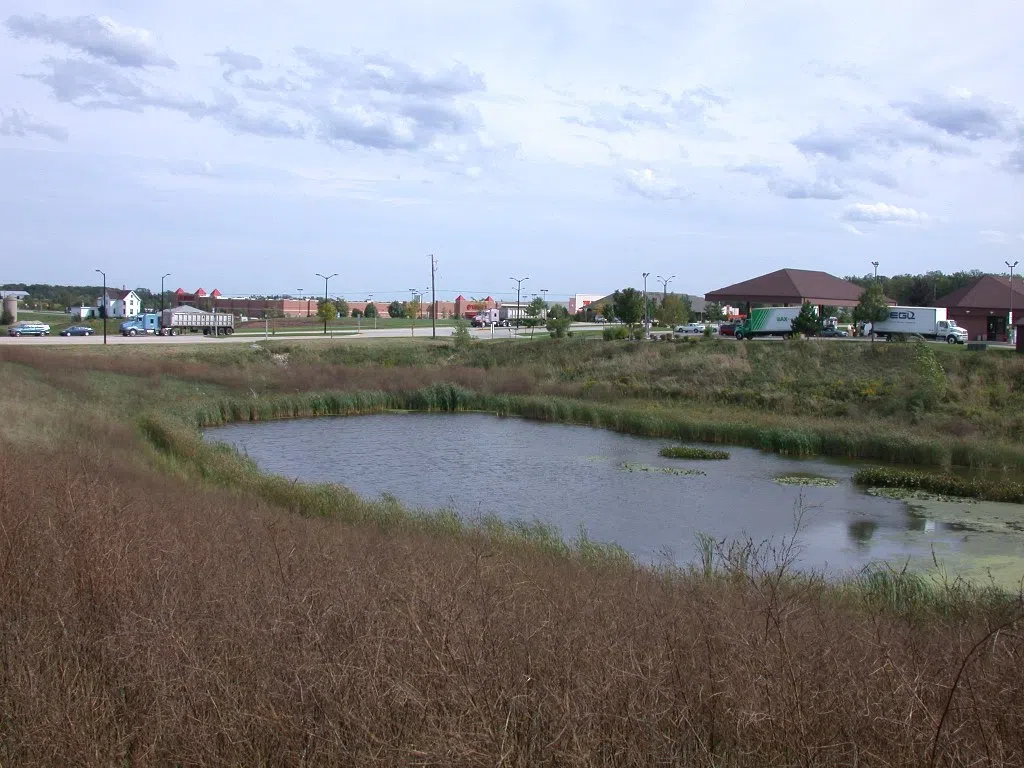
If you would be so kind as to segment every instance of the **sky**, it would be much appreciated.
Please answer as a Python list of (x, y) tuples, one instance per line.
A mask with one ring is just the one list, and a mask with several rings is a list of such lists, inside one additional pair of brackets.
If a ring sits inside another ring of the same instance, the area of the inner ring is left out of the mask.
[(639, 0), (489, 0), (338, 2), (5, 0), (0, 16), (0, 282), (96, 283), (103, 268), (111, 285), (166, 287), (218, 289), (227, 294), (322, 292), (327, 273), (330, 293), (352, 299), (400, 297), (430, 285), (430, 255), (436, 256), (438, 296), (515, 296), (515, 276), (528, 294), (546, 289), (549, 299), (606, 291), (672, 276), (670, 290), (699, 294), (785, 266), (863, 276), (877, 260), (880, 274), (965, 269), (997, 271), (1024, 254), (1024, 8), (1020, 0), (832, 0)]

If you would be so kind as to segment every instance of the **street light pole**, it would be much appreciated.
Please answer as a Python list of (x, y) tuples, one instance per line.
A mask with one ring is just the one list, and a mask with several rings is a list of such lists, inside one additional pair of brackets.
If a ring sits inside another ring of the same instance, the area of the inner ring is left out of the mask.
[(872, 261), (871, 263), (873, 267), (874, 271), (874, 279), (877, 283), (877, 272), (879, 264), (879, 262), (877, 261)]
[(644, 311), (644, 337), (646, 337), (649, 329), (649, 325), (647, 293), (647, 279), (651, 273), (645, 272), (643, 273), (644, 285), (643, 291)]
[(671, 277), (665, 278), (661, 276), (657, 276), (657, 280), (662, 283), (663, 287), (663, 304), (667, 296), (667, 285), (677, 276), (673, 275)]
[[(337, 276), (337, 273), (326, 276), (320, 273), (315, 273), (317, 277), (319, 277), (325, 280), (324, 302), (327, 303), (328, 299), (328, 282), (330, 278)], [(324, 315), (324, 335), (327, 335), (327, 325), (328, 321), (326, 313)]]
[[(374, 319), (374, 331), (377, 327), (377, 309), (373, 300), (373, 295), (372, 293), (368, 295), (367, 304), (370, 305), (374, 305), (373, 321)], [(364, 316), (365, 314), (365, 308), (364, 310)]]
[(103, 342), (105, 346), (107, 343), (107, 325), (108, 303), (105, 272), (97, 268), (96, 271), (103, 276), (102, 308), (103, 312)]
[(521, 305), (520, 307), (521, 291), (521, 284), (529, 279), (529, 277), (518, 278), (510, 277), (510, 280), (517, 282), (517, 297), (516, 320), (516, 334), (518, 335), (520, 325)]
[(1005, 262), (1009, 269), (1010, 274), (1009, 281), (1009, 308), (1007, 332), (1007, 338), (1010, 343), (1013, 343), (1015, 339), (1015, 329), (1013, 325), (1013, 284), (1014, 270), (1020, 261), (1014, 261), (1012, 264), (1007, 261)]
[(166, 277), (171, 275), (171, 273), (165, 273), (161, 278), (161, 291), (160, 300), (161, 316), (164, 310), (164, 299), (165, 295), (164, 290), (164, 280)]

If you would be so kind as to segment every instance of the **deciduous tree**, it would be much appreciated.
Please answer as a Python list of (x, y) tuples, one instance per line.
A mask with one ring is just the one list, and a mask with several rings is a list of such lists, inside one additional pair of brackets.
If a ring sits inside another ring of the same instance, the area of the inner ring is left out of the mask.
[(634, 288), (630, 287), (615, 292), (612, 297), (615, 316), (630, 329), (630, 334), (632, 337), (632, 329), (643, 317), (644, 304), (643, 293)]
[(406, 315), (405, 307), (402, 302), (395, 300), (388, 305), (388, 313), (391, 318), (404, 318)]
[(548, 310), (546, 327), (553, 337), (560, 338), (566, 336), (571, 326), (572, 320), (568, 311), (563, 305), (555, 304)]
[(654, 314), (656, 319), (660, 324), (671, 327), (687, 323), (690, 316), (689, 309), (687, 305), (680, 296), (674, 295), (667, 295), (657, 308)]
[(526, 316), (525, 321), (527, 325), (531, 328), (531, 339), (533, 337), (536, 326), (540, 324), (540, 317), (546, 307), (546, 303), (543, 298), (538, 296), (533, 299), (526, 308), (525, 312)]
[(867, 286), (861, 297), (860, 302), (854, 311), (854, 321), (874, 324), (885, 319), (888, 315), (888, 304), (885, 298), (881, 284), (877, 282), (873, 282)]

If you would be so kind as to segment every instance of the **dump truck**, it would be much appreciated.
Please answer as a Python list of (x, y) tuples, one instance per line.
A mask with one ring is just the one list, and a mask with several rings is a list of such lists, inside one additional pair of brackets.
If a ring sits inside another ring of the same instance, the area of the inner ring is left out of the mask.
[(193, 308), (179, 307), (165, 310), (161, 313), (145, 313), (123, 322), (120, 327), (120, 333), (124, 336), (153, 335), (168, 336), (182, 335), (187, 332), (201, 332), (205, 335), (231, 335), (234, 330), (234, 315), (227, 313), (208, 312)]
[(747, 340), (760, 336), (777, 336), (788, 337), (793, 334), (792, 326), (794, 319), (801, 313), (801, 306), (794, 307), (769, 307), (752, 309), (748, 318), (739, 326), (735, 330), (735, 336), (737, 340)]
[(954, 320), (948, 319), (946, 308), (932, 307), (908, 307), (894, 306), (889, 308), (889, 313), (887, 319), (874, 323), (871, 327), (870, 332), (887, 340), (891, 340), (908, 336), (919, 336), (930, 339), (943, 340), (950, 344), (963, 344), (969, 339), (966, 329), (959, 327)]

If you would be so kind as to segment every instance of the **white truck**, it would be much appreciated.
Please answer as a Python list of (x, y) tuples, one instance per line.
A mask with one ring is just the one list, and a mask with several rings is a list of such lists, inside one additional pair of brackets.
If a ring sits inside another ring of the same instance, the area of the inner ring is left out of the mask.
[(475, 327), (483, 327), (501, 324), (500, 311), (495, 308), (492, 308), (483, 310), (472, 318), (472, 325)]
[(801, 312), (801, 306), (793, 307), (768, 307), (752, 309), (749, 316), (742, 325), (735, 328), (735, 339), (740, 340), (749, 339), (760, 336), (776, 336), (789, 337), (793, 334), (792, 327), (793, 321)]
[(889, 308), (889, 315), (887, 319), (874, 323), (871, 328), (870, 332), (889, 341), (904, 336), (915, 335), (930, 339), (943, 340), (950, 344), (958, 343), (963, 344), (969, 339), (966, 329), (959, 327), (954, 320), (947, 319), (947, 308), (927, 307), (908, 307), (894, 306)]

